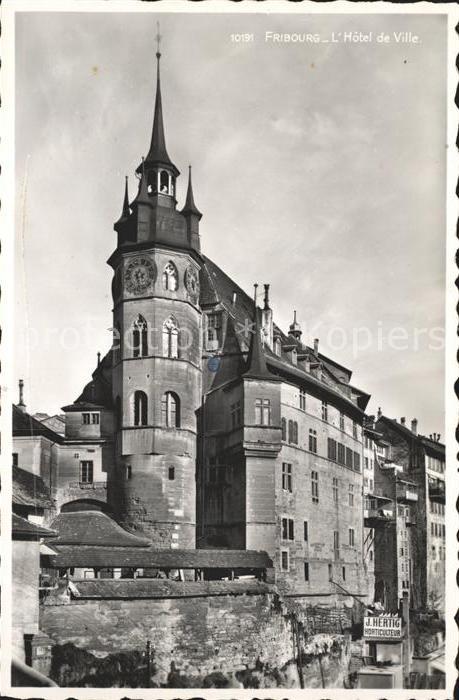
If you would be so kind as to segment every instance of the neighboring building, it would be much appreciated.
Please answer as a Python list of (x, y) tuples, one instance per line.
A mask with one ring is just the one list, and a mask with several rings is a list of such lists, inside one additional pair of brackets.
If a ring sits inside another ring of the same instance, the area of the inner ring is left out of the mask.
[(12, 599), (16, 604), (13, 618), (12, 633), (13, 656), (17, 662), (13, 675), (24, 675), (18, 672), (24, 663), (45, 674), (49, 671), (51, 641), (40, 632), (39, 620), (39, 591), (42, 584), (40, 557), (42, 553), (55, 553), (43, 543), (48, 539), (56, 536), (56, 532), (42, 526), (42, 522), (50, 519), (53, 511), (53, 503), (50, 494), (40, 476), (13, 466), (12, 481), (13, 496), (12, 511)]
[(409, 568), (409, 585), (411, 604), (414, 609), (435, 610), (444, 616), (445, 574), (445, 448), (437, 434), (428, 437), (417, 434), (417, 422), (414, 418), (409, 429), (403, 417), (399, 422), (380, 415), (375, 426), (386, 442), (387, 457), (384, 463), (388, 468), (392, 461), (396, 482), (396, 489), (398, 505), (397, 512), (401, 525), (398, 529), (399, 564), (404, 567), (404, 573)]

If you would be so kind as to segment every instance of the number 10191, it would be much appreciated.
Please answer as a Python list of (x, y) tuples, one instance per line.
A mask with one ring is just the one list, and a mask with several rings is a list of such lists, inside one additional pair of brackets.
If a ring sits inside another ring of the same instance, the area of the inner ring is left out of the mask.
[(254, 34), (252, 33), (245, 33), (243, 34), (231, 34), (230, 37), (232, 42), (236, 43), (253, 42), (254, 40)]

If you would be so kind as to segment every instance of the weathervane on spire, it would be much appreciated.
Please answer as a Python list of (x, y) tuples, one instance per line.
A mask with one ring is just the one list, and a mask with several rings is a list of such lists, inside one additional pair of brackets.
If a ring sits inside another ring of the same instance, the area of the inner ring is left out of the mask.
[(157, 49), (156, 56), (158, 60), (159, 60), (161, 56), (160, 49), (161, 36), (160, 31), (160, 24), (158, 20), (157, 25), (157, 35), (156, 33)]

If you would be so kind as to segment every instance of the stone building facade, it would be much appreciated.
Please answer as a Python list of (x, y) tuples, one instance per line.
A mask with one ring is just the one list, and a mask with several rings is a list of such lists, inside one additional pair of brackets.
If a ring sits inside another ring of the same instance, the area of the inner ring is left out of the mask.
[[(398, 506), (397, 511), (409, 534), (397, 543), (399, 554), (398, 562), (400, 566), (409, 567), (409, 588), (412, 607), (419, 610), (435, 610), (444, 616), (445, 574), (445, 446), (440, 441), (440, 435), (435, 434), (428, 437), (418, 434), (416, 418), (412, 421), (409, 429), (404, 418), (399, 421), (393, 420), (381, 415), (376, 424), (377, 429), (382, 435), (393, 463), (399, 465), (396, 481), (396, 490)], [(409, 559), (399, 556), (405, 539), (408, 543)], [(402, 538), (403, 526), (398, 529), (398, 536)]]

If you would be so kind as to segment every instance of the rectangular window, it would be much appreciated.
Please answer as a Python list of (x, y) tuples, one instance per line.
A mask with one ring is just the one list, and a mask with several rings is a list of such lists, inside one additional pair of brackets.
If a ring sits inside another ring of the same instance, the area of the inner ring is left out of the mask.
[(315, 453), (317, 453), (317, 431), (310, 428), (309, 433), (309, 451)]
[(346, 447), (346, 466), (351, 469), (353, 468), (353, 452), (350, 448)]
[(313, 470), (311, 473), (311, 484), (312, 502), (314, 503), (318, 503), (319, 501), (319, 481), (318, 472)]
[(342, 568), (342, 577), (343, 581), (346, 581), (346, 569), (344, 565)]
[(349, 506), (354, 506), (354, 486), (351, 484), (349, 484), (349, 490), (348, 494)]
[(354, 452), (354, 470), (358, 472), (360, 472), (360, 455), (358, 452)]
[(328, 458), (333, 461), (336, 461), (337, 457), (337, 444), (335, 440), (331, 438), (328, 438)]
[(294, 541), (294, 523), (293, 519), (287, 518), (282, 518), (282, 540), (289, 540)]
[(289, 463), (282, 463), (282, 489), (292, 493), (292, 465)]
[(364, 460), (364, 468), (367, 469), (368, 469), (369, 465), (369, 462), (368, 457), (365, 457)]
[(335, 551), (339, 550), (339, 531), (334, 531), (333, 535), (334, 539), (333, 538), (334, 545), (334, 549)]
[(369, 482), (370, 490), (373, 491), (373, 479), (370, 479)]
[(402, 548), (400, 548), (400, 556), (403, 557), (404, 555), (404, 549)]
[(333, 495), (333, 499), (334, 503), (338, 503), (338, 478), (334, 477), (333, 476), (332, 489)]
[(12, 465), (13, 467), (17, 467), (18, 465), (18, 453), (12, 453)]
[(304, 541), (307, 542), (308, 542), (308, 521), (304, 521)]
[(264, 425), (269, 426), (271, 423), (271, 407), (269, 399), (256, 399), (255, 404), (255, 423), (258, 425)]
[(175, 468), (174, 466), (170, 466), (168, 469), (168, 479), (171, 480), (175, 480)]
[(130, 465), (126, 465), (126, 480), (130, 480), (132, 477), (132, 466)]
[(353, 528), (349, 528), (349, 546), (354, 547), (355, 545), (355, 532)]
[(98, 425), (100, 422), (100, 417), (99, 413), (92, 413), (91, 416), (91, 423), (94, 424)]
[(333, 573), (333, 569), (332, 564), (329, 563), (328, 566), (328, 580), (331, 581), (332, 581)]
[(337, 450), (337, 460), (339, 464), (344, 465), (345, 463), (345, 448), (344, 444), (338, 443)]
[(345, 418), (343, 413), (340, 413), (339, 420), (340, 430), (343, 431), (345, 430)]
[(84, 413), (83, 412), (82, 417), (83, 424), (90, 424), (90, 413)]
[(353, 423), (353, 435), (354, 439), (358, 439), (358, 429), (357, 424), (354, 420)]
[(322, 412), (322, 420), (327, 421), (328, 421), (328, 405), (326, 401), (322, 401), (321, 414)]
[(307, 582), (309, 582), (309, 564), (308, 562), (304, 562), (304, 580)]
[(93, 461), (80, 461), (80, 483), (85, 484), (93, 484)]
[(299, 398), (299, 404), (300, 410), (306, 411), (306, 392), (302, 389), (300, 389)]
[(288, 550), (281, 550), (281, 569), (284, 571), (289, 571), (289, 554)]

